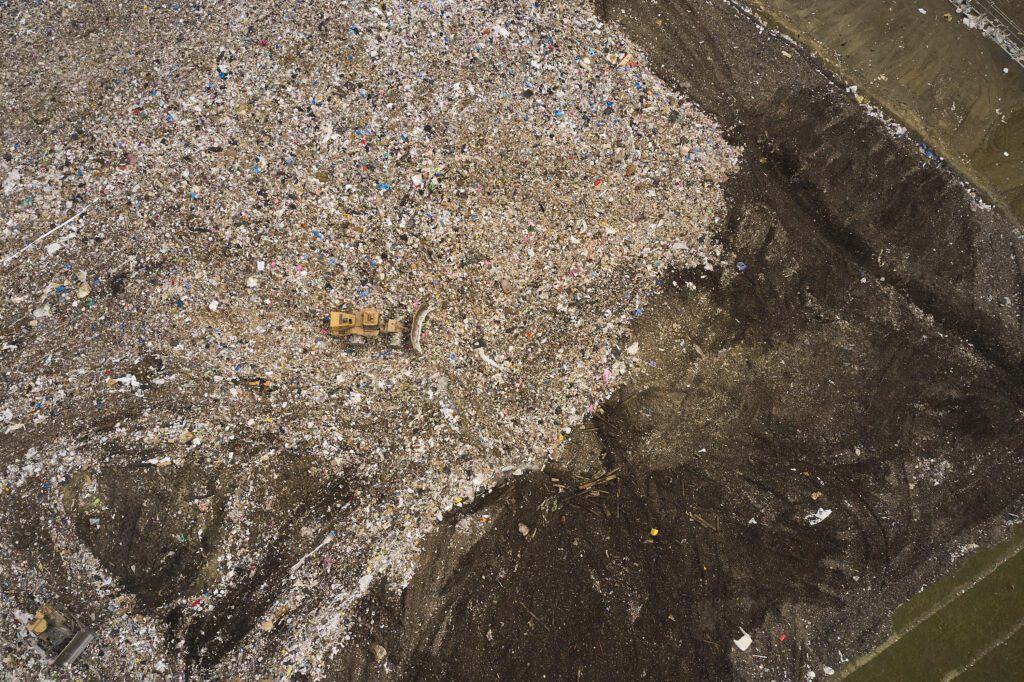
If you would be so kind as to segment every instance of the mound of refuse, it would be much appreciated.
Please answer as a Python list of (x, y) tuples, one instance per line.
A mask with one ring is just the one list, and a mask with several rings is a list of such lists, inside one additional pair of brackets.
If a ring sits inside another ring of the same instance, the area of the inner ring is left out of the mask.
[[(558, 457), (559, 445), (636, 363), (629, 327), (671, 267), (720, 267), (709, 236), (724, 208), (721, 186), (737, 161), (714, 122), (649, 73), (642, 54), (576, 0), (548, 3), (515, 2), (158, 4), (117, 8), (21, 6), (0, 19), (9, 43), (0, 80), (5, 102), (0, 160), (2, 393), (0, 408), (0, 524), (29, 519), (32, 533), (0, 535), (4, 584), (0, 639), (19, 643), (4, 664), (19, 669), (43, 665), (20, 621), (50, 596), (72, 605), (96, 632), (96, 641), (75, 665), (99, 680), (194, 671), (202, 678), (316, 676), (348, 629), (354, 601), (381, 575), (408, 580), (419, 543), (437, 519), (507, 476)], [(354, 347), (326, 333), (328, 312), (370, 306), (409, 329), (415, 311), (430, 312), (398, 348), (376, 338)]]

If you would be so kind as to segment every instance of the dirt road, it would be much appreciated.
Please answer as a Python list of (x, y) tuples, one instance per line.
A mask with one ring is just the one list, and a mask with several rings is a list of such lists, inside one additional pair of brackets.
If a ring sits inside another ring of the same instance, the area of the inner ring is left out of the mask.
[[(810, 0), (759, 0), (751, 5), (783, 26), (789, 34), (812, 47), (820, 58), (848, 81), (858, 85), (858, 94), (891, 112), (945, 156), (960, 171), (1018, 218), (1024, 216), (1024, 70), (985, 35), (962, 24), (950, 0), (925, 0), (910, 4), (887, 0), (817, 3)], [(1024, 5), (998, 0), (993, 4), (1011, 13), (1024, 14)]]

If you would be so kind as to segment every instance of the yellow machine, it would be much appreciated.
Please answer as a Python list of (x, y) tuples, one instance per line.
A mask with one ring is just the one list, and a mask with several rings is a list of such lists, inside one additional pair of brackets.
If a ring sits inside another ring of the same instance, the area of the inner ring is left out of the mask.
[(333, 336), (346, 337), (351, 345), (364, 344), (367, 338), (375, 338), (382, 334), (388, 335), (389, 346), (396, 347), (401, 346), (405, 330), (401, 322), (397, 320), (389, 320), (382, 322), (379, 310), (375, 308), (364, 308), (348, 311), (331, 311), (330, 316), (329, 333)]
[(71, 664), (78, 658), (95, 636), (91, 630), (83, 626), (77, 619), (51, 604), (45, 604), (36, 612), (33, 620), (24, 626), (35, 636), (37, 645), (53, 659), (52, 664), (57, 667)]

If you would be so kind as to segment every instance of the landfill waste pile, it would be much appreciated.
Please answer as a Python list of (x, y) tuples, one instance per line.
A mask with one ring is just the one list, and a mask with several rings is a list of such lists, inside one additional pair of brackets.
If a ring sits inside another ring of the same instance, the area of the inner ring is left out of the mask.
[[(637, 363), (628, 328), (670, 268), (721, 268), (711, 237), (737, 156), (712, 120), (648, 72), (644, 56), (582, 2), (464, 2), (16, 3), (0, 12), (3, 35), (0, 185), (0, 434), (0, 636), (3, 671), (17, 679), (55, 674), (25, 628), (41, 604), (57, 600), (96, 634), (73, 668), (80, 679), (257, 679), (320, 674), (350, 627), (352, 605), (381, 575), (400, 586), (415, 567), (417, 548), (436, 520), (510, 475), (559, 456), (559, 445)], [(430, 308), (398, 349), (374, 340), (354, 348), (327, 333), (330, 310), (372, 307), (409, 328), (414, 311)]]

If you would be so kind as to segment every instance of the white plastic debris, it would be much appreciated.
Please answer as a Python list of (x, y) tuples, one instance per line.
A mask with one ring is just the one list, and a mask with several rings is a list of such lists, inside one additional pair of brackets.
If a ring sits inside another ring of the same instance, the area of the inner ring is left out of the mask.
[(134, 374), (129, 374), (115, 379), (116, 382), (134, 389), (137, 389), (141, 387), (141, 385), (137, 378)]
[(818, 508), (816, 512), (805, 516), (805, 520), (812, 526), (817, 525), (829, 517), (832, 513), (831, 509)]

